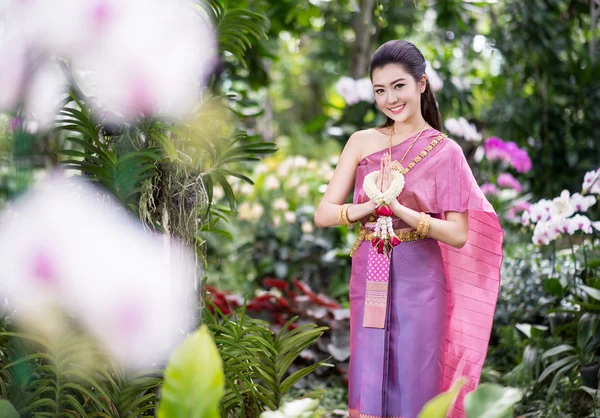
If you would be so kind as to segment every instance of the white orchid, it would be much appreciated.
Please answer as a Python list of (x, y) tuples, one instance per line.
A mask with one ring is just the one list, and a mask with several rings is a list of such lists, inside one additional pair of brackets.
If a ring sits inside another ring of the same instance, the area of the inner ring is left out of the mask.
[(585, 193), (600, 194), (600, 167), (598, 169), (586, 172), (582, 186), (582, 192)]
[[(25, 98), (27, 111), (34, 112), (41, 122), (47, 122), (47, 114), (51, 113), (65, 91), (64, 80), (42, 71), (47, 62), (57, 57), (69, 62), (76, 80), (86, 94), (94, 96), (94, 104), (112, 112), (126, 116), (137, 116), (140, 112), (153, 113), (159, 112), (178, 117), (185, 116), (199, 100), (199, 86), (209, 74), (216, 57), (215, 39), (211, 21), (187, 0), (162, 1), (158, 0), (33, 0), (27, 1), (7, 0), (0, 3), (0, 13), (3, 17), (4, 29), (0, 34), (0, 62), (4, 63), (0, 77), (0, 108), (12, 109), (20, 98)], [(40, 101), (40, 84), (42, 97)]]
[(56, 333), (61, 312), (76, 319), (123, 365), (136, 368), (166, 361), (171, 350), (194, 325), (195, 263), (190, 253), (173, 241), (166, 243), (163, 237), (151, 234), (104, 193), (76, 178), (65, 179), (57, 175), (53, 175), (11, 206), (11, 210), (3, 213), (0, 222), (0, 294), (7, 299), (21, 322), (47, 333)]
[(568, 227), (567, 231), (571, 236), (577, 231), (581, 231), (587, 234), (592, 234), (592, 224), (591, 220), (587, 217), (583, 215), (578, 214), (568, 219)]
[(460, 117), (457, 119), (447, 119), (444, 125), (447, 130), (453, 135), (461, 137), (470, 142), (480, 142), (482, 139), (482, 134), (478, 132), (474, 124), (469, 123), (464, 117)]
[(575, 213), (575, 209), (571, 202), (570, 193), (568, 190), (563, 190), (560, 196), (553, 199), (551, 213), (553, 218), (558, 219), (563, 219), (572, 215)]

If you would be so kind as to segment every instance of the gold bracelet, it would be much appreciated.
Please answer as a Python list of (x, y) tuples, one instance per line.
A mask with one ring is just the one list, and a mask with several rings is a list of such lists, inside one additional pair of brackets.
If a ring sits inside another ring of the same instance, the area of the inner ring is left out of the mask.
[(348, 217), (348, 211), (349, 207), (353, 204), (344, 204), (342, 207), (342, 224), (348, 226), (349, 226), (353, 225), (352, 221), (351, 223)]
[(431, 220), (431, 216), (427, 214), (426, 217), (425, 224), (423, 229), (421, 232), (421, 236), (425, 239), (428, 235), (430, 227)]
[(416, 230), (417, 234), (421, 236), (424, 226), (425, 214), (424, 212), (420, 212), (420, 217), (418, 225)]
[(344, 205), (340, 205), (338, 212), (338, 223), (341, 225), (343, 225), (343, 215)]

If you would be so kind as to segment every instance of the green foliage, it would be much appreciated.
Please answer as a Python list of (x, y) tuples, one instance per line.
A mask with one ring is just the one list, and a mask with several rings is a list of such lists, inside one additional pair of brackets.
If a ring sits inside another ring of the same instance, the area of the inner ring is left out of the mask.
[(219, 418), (218, 405), (223, 393), (224, 379), (222, 362), (216, 347), (206, 327), (202, 326), (199, 330), (188, 336), (174, 351), (165, 372), (165, 379), (162, 389), (160, 405), (158, 411), (158, 418)]
[(4, 418), (19, 418), (19, 414), (11, 403), (5, 400), (0, 400), (0, 415)]
[(214, 305), (215, 316), (206, 311), (205, 322), (214, 338), (223, 360), (226, 386), (226, 390), (221, 402), (221, 412), (223, 417), (244, 416), (249, 413), (255, 413), (269, 409), (274, 410), (281, 406), (282, 398), (298, 381), (326, 364), (321, 361), (297, 370), (289, 375), (289, 369), (302, 351), (314, 343), (327, 328), (309, 324), (290, 330), (297, 318), (292, 318), (276, 335), (271, 331), (268, 323), (247, 316), (244, 308), (229, 315), (225, 315)]
[(486, 384), (481, 384), (475, 391), (470, 393), (465, 396), (465, 407), (468, 418), (510, 418), (514, 416), (513, 411), (514, 405), (522, 399), (522, 395), (519, 390), (512, 388), (504, 388), (498, 385)]
[(154, 371), (130, 376), (111, 366), (104, 355), (89, 338), (80, 332), (72, 331), (64, 331), (51, 338), (30, 333), (2, 332), (3, 352), (6, 362), (2, 361), (0, 373), (2, 384), (3, 396), (10, 400), (22, 417), (65, 417), (80, 418), (81, 416), (103, 418), (111, 418), (115, 416), (122, 418), (130, 418), (144, 416), (156, 408), (156, 395), (154, 391), (161, 382), (160, 375)]
[[(128, 142), (132, 141), (131, 135), (135, 135), (135, 130), (127, 135), (118, 135), (114, 137), (106, 132), (101, 126), (86, 104), (73, 96), (73, 100), (68, 102), (59, 112), (60, 118), (53, 133), (66, 133), (65, 142), (71, 145), (58, 152), (70, 158), (61, 161), (66, 169), (74, 169), (85, 175), (90, 179), (100, 184), (115, 195), (117, 199), (132, 210), (137, 212), (137, 204), (142, 188), (142, 182), (157, 175), (157, 163), (162, 160), (162, 149), (155, 147), (123, 152), (119, 152), (121, 147), (131, 146)], [(165, 135), (152, 128), (150, 138), (161, 138)], [(169, 140), (165, 138), (161, 145), (171, 153)], [(78, 108), (68, 107), (70, 103), (76, 104)]]
[(266, 28), (269, 22), (264, 16), (246, 9), (235, 7), (229, 7), (228, 2), (219, 0), (207, 0), (205, 8), (210, 12), (213, 23), (215, 22), (219, 43), (220, 52), (226, 51), (232, 54), (246, 67), (248, 67), (244, 58), (246, 50), (252, 47), (252, 41), (266, 38)]
[(419, 414), (418, 418), (436, 418), (445, 417), (447, 413), (453, 404), (464, 383), (462, 379), (455, 383), (451, 389), (437, 396), (425, 405)]

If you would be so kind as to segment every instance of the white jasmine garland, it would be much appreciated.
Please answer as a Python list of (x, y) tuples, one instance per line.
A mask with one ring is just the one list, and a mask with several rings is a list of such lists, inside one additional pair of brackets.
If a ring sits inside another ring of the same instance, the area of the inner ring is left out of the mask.
[(392, 171), (392, 175), (393, 179), (392, 182), (386, 191), (382, 192), (377, 188), (376, 181), (380, 173), (379, 171), (374, 171), (366, 176), (363, 183), (364, 190), (368, 197), (378, 205), (390, 205), (393, 199), (395, 199), (402, 191), (405, 183), (403, 174), (396, 171)]
[[(388, 188), (383, 192), (379, 190), (376, 184), (380, 171), (374, 171), (366, 176), (363, 182), (363, 187), (368, 197), (378, 205), (390, 205), (393, 199), (396, 199), (398, 195), (402, 192), (404, 185), (404, 176), (400, 172), (392, 171), (392, 182)], [(374, 232), (374, 239), (393, 240), (396, 236), (394, 232), (392, 218), (389, 216), (379, 216), (377, 220)]]

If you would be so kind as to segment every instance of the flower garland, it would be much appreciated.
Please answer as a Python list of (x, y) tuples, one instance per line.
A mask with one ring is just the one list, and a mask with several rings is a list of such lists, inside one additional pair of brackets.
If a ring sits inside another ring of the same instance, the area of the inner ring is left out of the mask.
[(383, 192), (377, 188), (376, 181), (381, 171), (375, 171), (365, 176), (363, 183), (363, 188), (367, 196), (379, 206), (374, 210), (377, 216), (377, 220), (372, 240), (372, 245), (377, 248), (378, 253), (384, 253), (389, 254), (389, 251), (401, 242), (394, 231), (391, 217), (393, 214), (390, 204), (402, 191), (405, 183), (403, 174), (396, 171), (392, 171), (392, 181), (388, 189)]

